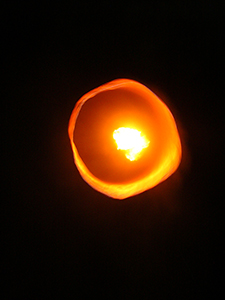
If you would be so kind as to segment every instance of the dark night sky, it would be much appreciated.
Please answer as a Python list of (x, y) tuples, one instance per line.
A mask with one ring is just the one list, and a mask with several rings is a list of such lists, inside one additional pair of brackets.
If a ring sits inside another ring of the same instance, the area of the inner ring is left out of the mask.
[[(3, 89), (7, 91), (6, 104), (8, 112), (6, 116), (8, 156), (4, 187), (7, 195), (3, 200), (4, 204), (5, 236), (6, 253), (4, 257), (7, 288), (3, 299), (17, 299), (20, 295), (25, 299), (52, 299), (59, 295), (64, 298), (88, 299), (97, 295), (102, 299), (184, 299), (201, 298), (207, 294), (219, 300), (222, 294), (222, 263), (220, 259), (222, 239), (221, 225), (222, 197), (219, 193), (221, 174), (222, 120), (222, 56), (220, 52), (224, 35), (224, 8), (215, 2), (195, 1), (193, 5), (188, 1), (158, 1), (150, 5), (130, 1), (129, 5), (117, 5), (112, 2), (102, 6), (90, 5), (85, 0), (83, 5), (58, 5), (26, 4), (8, 5), (3, 23), (4, 76)], [(69, 118), (76, 101), (89, 90), (116, 78), (130, 78), (145, 84), (164, 99), (176, 118), (183, 146), (183, 159), (178, 171), (167, 180), (153, 189), (122, 201), (111, 199), (95, 191), (82, 180), (74, 164), (67, 131)]]

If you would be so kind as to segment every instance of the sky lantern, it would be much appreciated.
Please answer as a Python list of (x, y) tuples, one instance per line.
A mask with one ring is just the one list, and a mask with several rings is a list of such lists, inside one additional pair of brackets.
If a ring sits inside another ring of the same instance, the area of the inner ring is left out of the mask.
[(179, 136), (175, 121), (169, 109), (152, 91), (142, 84), (133, 80), (125, 79), (117, 79), (103, 85), (85, 94), (76, 104), (72, 112), (69, 123), (68, 131), (74, 157), (75, 164), (84, 180), (92, 187), (98, 191), (110, 197), (117, 199), (124, 199), (140, 193), (155, 186), (169, 177), (178, 168), (181, 158), (181, 145)]

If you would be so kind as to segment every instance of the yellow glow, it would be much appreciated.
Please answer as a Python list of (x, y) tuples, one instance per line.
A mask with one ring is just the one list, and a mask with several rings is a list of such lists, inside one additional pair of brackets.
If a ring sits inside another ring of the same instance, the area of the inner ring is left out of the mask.
[(147, 148), (150, 142), (151, 141), (148, 141), (146, 137), (141, 134), (141, 132), (135, 129), (131, 128), (119, 127), (121, 128), (119, 128), (113, 132), (113, 137), (117, 145), (117, 149), (120, 150), (125, 150), (125, 154), (126, 158), (132, 161), (139, 159), (141, 155), (141, 151), (145, 148)]

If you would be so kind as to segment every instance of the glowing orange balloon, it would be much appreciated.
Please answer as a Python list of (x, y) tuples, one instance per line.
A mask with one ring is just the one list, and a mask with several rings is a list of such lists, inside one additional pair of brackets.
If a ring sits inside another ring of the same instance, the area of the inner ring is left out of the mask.
[(98, 191), (110, 197), (118, 199), (123, 199), (140, 193), (155, 186), (170, 176), (178, 168), (181, 158), (181, 144), (175, 121), (169, 109), (153, 92), (143, 85), (135, 81), (127, 79), (118, 79), (103, 85), (87, 93), (78, 101), (71, 115), (68, 130), (70, 140), (74, 156), (75, 163), (83, 179), (91, 186)]

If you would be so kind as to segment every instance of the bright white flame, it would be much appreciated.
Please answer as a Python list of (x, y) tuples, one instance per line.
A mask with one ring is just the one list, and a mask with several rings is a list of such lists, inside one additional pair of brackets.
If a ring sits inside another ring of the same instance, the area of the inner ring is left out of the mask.
[(140, 152), (145, 148), (147, 148), (150, 142), (145, 136), (141, 134), (141, 132), (135, 129), (129, 128), (121, 127), (113, 131), (113, 137), (117, 145), (117, 149), (120, 150), (125, 150), (125, 157), (131, 161), (137, 160), (141, 156)]

